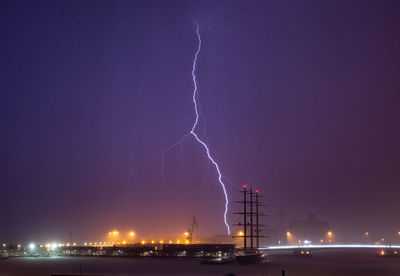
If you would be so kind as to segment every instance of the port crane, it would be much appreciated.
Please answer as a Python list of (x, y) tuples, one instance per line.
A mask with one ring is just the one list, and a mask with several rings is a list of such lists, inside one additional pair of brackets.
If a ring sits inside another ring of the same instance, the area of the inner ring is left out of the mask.
[(193, 234), (195, 227), (198, 231), (198, 227), (196, 218), (193, 215), (191, 222), (187, 231), (185, 234), (186, 234), (186, 240), (190, 243), (192, 243), (193, 238)]

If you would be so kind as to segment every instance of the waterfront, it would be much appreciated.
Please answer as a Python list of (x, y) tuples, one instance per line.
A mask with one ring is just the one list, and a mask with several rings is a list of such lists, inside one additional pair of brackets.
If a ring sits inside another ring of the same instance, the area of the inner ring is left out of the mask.
[[(111, 276), (140, 275), (147, 276), (170, 275), (204, 275), (221, 276), (233, 273), (238, 276), (264, 275), (265, 269), (265, 264), (241, 265), (234, 264), (220, 265), (201, 265), (199, 259), (171, 258), (156, 258), (148, 257), (132, 258), (110, 257), (15, 257), (0, 262), (0, 276), (20, 276), (24, 275), (41, 276), (49, 276), (53, 274), (88, 275), (107, 275)], [(314, 252), (312, 258), (297, 258), (292, 256), (291, 252), (277, 252), (269, 255), (267, 266), (267, 275), (280, 275), (284, 268), (287, 276), (315, 276), (326, 275), (330, 276), (363, 275), (379, 276), (384, 275), (392, 276), (400, 274), (400, 258), (377, 258), (375, 250), (323, 250)]]

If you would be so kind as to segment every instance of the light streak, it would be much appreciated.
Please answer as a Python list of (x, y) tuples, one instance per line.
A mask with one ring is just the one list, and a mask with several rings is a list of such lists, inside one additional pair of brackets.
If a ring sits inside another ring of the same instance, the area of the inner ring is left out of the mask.
[(364, 244), (335, 244), (331, 245), (312, 245), (292, 246), (272, 246), (261, 248), (259, 249), (268, 250), (274, 250), (295, 249), (302, 248), (319, 249), (340, 248), (346, 249), (347, 248), (400, 248), (400, 245), (380, 245), (372, 244), (368, 245)]
[(165, 153), (183, 142), (186, 137), (192, 135), (199, 144), (205, 149), (207, 156), (210, 161), (214, 166), (218, 175), (218, 181), (222, 188), (225, 199), (225, 208), (223, 217), (226, 228), (229, 235), (230, 235), (230, 229), (229, 225), (227, 221), (227, 215), (229, 202), (225, 184), (223, 179), (228, 179), (223, 176), (221, 172), (218, 164), (212, 156), (209, 149), (207, 145), (203, 140), (199, 138), (195, 131), (199, 121), (201, 115), (199, 111), (199, 105), (196, 100), (198, 92), (197, 79), (196, 75), (197, 63), (198, 56), (200, 52), (202, 43), (201, 37), (199, 31), (199, 27), (196, 23), (196, 33), (198, 40), (198, 46), (194, 56), (192, 67), (192, 77), (194, 88), (193, 92), (192, 99), (194, 106), (195, 116), (195, 120), (190, 132), (189, 132), (182, 136), (180, 140), (174, 144), (163, 150), (161, 154), (162, 164), (162, 177), (163, 185), (165, 185), (164, 174), (164, 157)]

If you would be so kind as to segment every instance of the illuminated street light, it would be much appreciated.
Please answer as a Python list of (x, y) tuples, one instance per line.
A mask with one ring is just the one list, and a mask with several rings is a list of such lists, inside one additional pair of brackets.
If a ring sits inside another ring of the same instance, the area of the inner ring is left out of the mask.
[(185, 236), (189, 236), (189, 232), (185, 232), (184, 234)]
[(287, 237), (291, 237), (293, 235), (289, 232), (286, 233)]
[(334, 236), (333, 235), (333, 234), (330, 230), (328, 233), (327, 231), (327, 236), (330, 237)]
[(145, 240), (142, 240), (141, 243), (144, 244), (145, 244)]
[(135, 236), (135, 234), (132, 230), (130, 233), (129, 231), (129, 236), (131, 237)]
[(244, 236), (244, 233), (241, 231), (239, 231), (238, 235), (240, 236)]
[(32, 250), (34, 250), (36, 246), (34, 243), (30, 243), (29, 245), (29, 249)]

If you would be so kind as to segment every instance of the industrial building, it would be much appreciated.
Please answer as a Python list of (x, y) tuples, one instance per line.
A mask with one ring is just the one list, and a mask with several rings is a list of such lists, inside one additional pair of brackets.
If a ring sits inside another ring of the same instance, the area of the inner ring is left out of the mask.
[(293, 245), (300, 244), (305, 244), (309, 243), (318, 244), (332, 243), (334, 239), (334, 234), (330, 229), (328, 221), (321, 221), (317, 219), (315, 215), (309, 215), (307, 220), (294, 220), (289, 222), (289, 226), (286, 233), (287, 244)]

